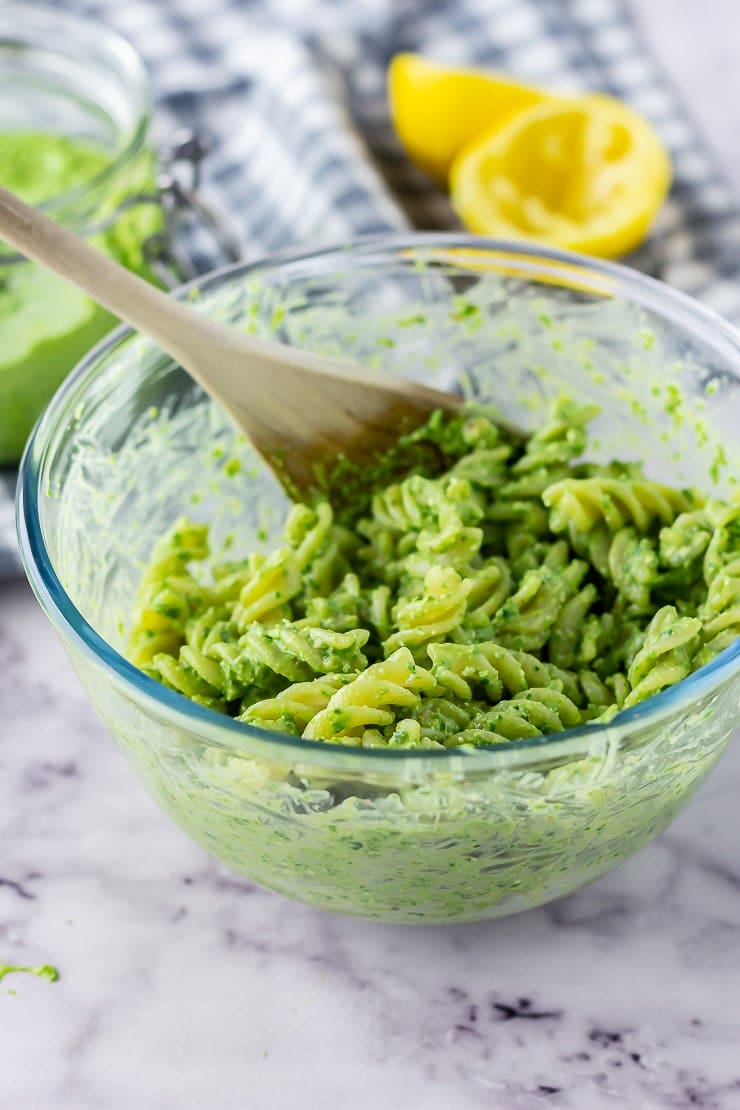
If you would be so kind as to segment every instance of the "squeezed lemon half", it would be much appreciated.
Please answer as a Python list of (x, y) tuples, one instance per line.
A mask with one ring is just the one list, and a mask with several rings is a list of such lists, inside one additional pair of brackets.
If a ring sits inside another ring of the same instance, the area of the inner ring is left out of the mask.
[(393, 59), (389, 73), (389, 92), (395, 126), (409, 156), (439, 182), (448, 183), (453, 206), (469, 229), (482, 234), (536, 241), (611, 259), (636, 248), (645, 237), (670, 188), (671, 166), (668, 153), (650, 124), (620, 100), (605, 95), (557, 96), (478, 71), (453, 70), (406, 53)]
[(470, 230), (499, 236), (530, 239), (602, 257), (617, 257), (633, 249), (643, 240), (669, 189), (671, 174), (669, 157), (650, 125), (618, 100), (596, 94), (568, 101), (551, 101), (520, 113), (503, 126), (473, 141), (456, 157), (449, 176), (452, 205)]
[(475, 70), (459, 70), (444, 66), (412, 53), (401, 53), (392, 58), (388, 73), (389, 100), (395, 129), (410, 158), (440, 184), (445, 185), (454, 158), (468, 142), (489, 129), (494, 121), (504, 122), (520, 110), (545, 100), (546, 93), (501, 76)]

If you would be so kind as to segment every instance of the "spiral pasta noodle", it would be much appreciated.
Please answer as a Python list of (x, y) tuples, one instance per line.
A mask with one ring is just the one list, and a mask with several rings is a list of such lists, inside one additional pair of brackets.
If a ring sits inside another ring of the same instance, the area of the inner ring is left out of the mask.
[(697, 613), (703, 624), (702, 632), (703, 646), (697, 656), (697, 665), (704, 665), (733, 643), (740, 634), (740, 492), (737, 492), (729, 504), (714, 502), (707, 507), (709, 518), (715, 529), (705, 549), (703, 569), (707, 588), (706, 598)]
[(538, 568), (525, 573), (516, 592), (512, 594), (498, 611), (489, 626), (488, 634), (502, 646), (531, 652), (542, 648), (548, 640), (555, 624), (565, 605), (577, 592), (587, 570), (586, 564), (579, 560), (574, 560), (562, 568), (554, 568), (545, 564)]
[(429, 672), (417, 666), (408, 648), (401, 647), (386, 659), (370, 666), (352, 681), (335, 692), (325, 707), (310, 720), (303, 734), (307, 739), (320, 739), (324, 740), (355, 736), (369, 726), (385, 726), (393, 724), (394, 714), (391, 707), (407, 709), (417, 706), (422, 692), (431, 692), (437, 685)]
[(624, 701), (625, 708), (632, 706), (686, 677), (691, 668), (692, 656), (698, 644), (702, 624), (697, 618), (680, 617), (674, 606), (665, 606), (656, 613), (646, 630), (644, 644), (636, 654), (627, 674), (631, 689)]
[(254, 702), (243, 710), (238, 719), (255, 726), (297, 735), (301, 735), (309, 723), (318, 713), (326, 708), (330, 700), (336, 692), (353, 680), (354, 675), (324, 675), (309, 682), (293, 683), (272, 698)]
[[(534, 686), (543, 686), (553, 682), (563, 684), (560, 670), (556, 666), (544, 662), (525, 652), (509, 650), (491, 641), (485, 641), (477, 644), (465, 645), (451, 643), (431, 644), (427, 650), (432, 665), (430, 670), (440, 686), (454, 696), (463, 700), (470, 700), (475, 693), (483, 696), (492, 703), (500, 699), (504, 690), (511, 694), (519, 694)], [(577, 698), (577, 685), (574, 681), (570, 689)]]
[(542, 495), (543, 504), (550, 510), (550, 526), (553, 532), (560, 533), (571, 528), (578, 533), (587, 533), (602, 521), (612, 533), (632, 523), (642, 533), (646, 533), (657, 518), (663, 524), (671, 524), (678, 513), (686, 511), (693, 507), (699, 497), (650, 480), (596, 477), (592, 478), (566, 478), (546, 488)]
[(534, 738), (549, 733), (558, 732), (581, 722), (581, 714), (573, 702), (563, 693), (553, 686), (541, 688), (534, 687), (508, 700), (501, 701), (495, 708), (487, 711), (478, 718), (474, 727), (462, 731), (456, 739), (457, 743), (496, 743), (509, 740)]
[(500, 495), (506, 499), (539, 498), (545, 489), (568, 474), (569, 464), (583, 453), (587, 443), (586, 425), (598, 412), (597, 406), (578, 405), (568, 398), (560, 398), (555, 403), (547, 423), (529, 438), (523, 453), (511, 466), (511, 479), (500, 487)]
[(246, 687), (259, 685), (268, 673), (294, 682), (304, 681), (316, 674), (357, 672), (366, 666), (367, 660), (361, 649), (369, 637), (369, 632), (362, 629), (341, 632), (283, 621), (266, 627), (258, 622), (251, 623), (235, 643), (216, 643), (210, 649), (210, 657), (220, 663), (222, 669)]
[(467, 598), (471, 589), (471, 582), (462, 578), (452, 568), (432, 567), (425, 576), (423, 592), (420, 597), (401, 601), (396, 605), (393, 616), (397, 629), (384, 643), (385, 652), (391, 652), (401, 646), (417, 648), (421, 645), (441, 639), (461, 623), (467, 607)]
[(134, 616), (134, 630), (130, 641), (129, 650), (132, 661), (138, 665), (146, 664), (161, 652), (171, 653), (178, 648), (183, 639), (188, 618), (196, 614), (211, 601), (211, 591), (195, 579), (188, 571), (189, 564), (202, 560), (208, 556), (207, 526), (190, 522), (181, 517), (155, 546), (150, 563), (140, 582)]

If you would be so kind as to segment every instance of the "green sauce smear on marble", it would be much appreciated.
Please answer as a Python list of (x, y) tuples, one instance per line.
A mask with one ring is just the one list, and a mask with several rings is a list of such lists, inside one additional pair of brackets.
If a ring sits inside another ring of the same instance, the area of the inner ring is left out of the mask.
[(30, 974), (38, 978), (53, 982), (59, 980), (60, 974), (57, 968), (52, 965), (46, 964), (34, 967), (17, 965), (0, 964), (0, 982), (2, 982), (7, 975), (19, 973), (25, 973)]

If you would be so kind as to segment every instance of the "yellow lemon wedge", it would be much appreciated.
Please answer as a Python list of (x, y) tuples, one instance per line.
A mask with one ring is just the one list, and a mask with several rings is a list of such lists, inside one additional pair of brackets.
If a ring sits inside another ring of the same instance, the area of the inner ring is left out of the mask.
[(410, 158), (440, 184), (446, 187), (449, 170), (456, 155), (471, 140), (496, 124), (503, 124), (516, 113), (544, 100), (546, 93), (496, 74), (475, 70), (461, 70), (439, 64), (414, 53), (400, 53), (391, 60), (388, 73), (388, 95), (395, 129)]
[(502, 237), (533, 240), (610, 259), (626, 253), (642, 242), (669, 189), (671, 177), (670, 157), (649, 123), (620, 101), (599, 93), (580, 97), (551, 99), (517, 112), (502, 125), (495, 125), (459, 151), (450, 171), (451, 203), (467, 227), (475, 232)]

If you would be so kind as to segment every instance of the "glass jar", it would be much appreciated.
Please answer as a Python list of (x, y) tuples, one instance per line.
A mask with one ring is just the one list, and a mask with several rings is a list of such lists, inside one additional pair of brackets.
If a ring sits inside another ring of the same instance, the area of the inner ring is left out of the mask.
[[(31, 176), (46, 173), (41, 149), (51, 136), (60, 136), (97, 153), (94, 173), (80, 165), (81, 181), (68, 174), (63, 191), (39, 201), (39, 207), (133, 271), (153, 278), (144, 244), (163, 230), (164, 216), (155, 194), (156, 160), (150, 141), (152, 98), (148, 77), (140, 57), (124, 39), (95, 23), (60, 10), (20, 0), (8, 0), (0, 6), (0, 184), (16, 185), (27, 173), (30, 192), (39, 191)], [(63, 281), (0, 246), (0, 465), (17, 461), (35, 420), (58, 385), (78, 361), (115, 324), (113, 317)]]

